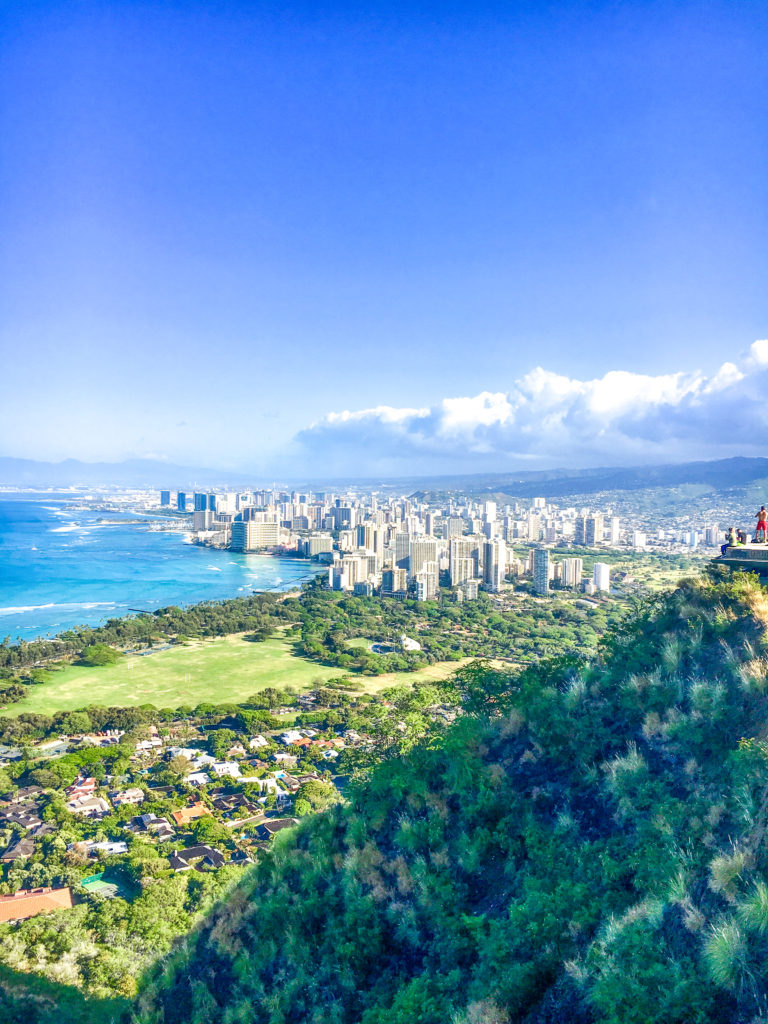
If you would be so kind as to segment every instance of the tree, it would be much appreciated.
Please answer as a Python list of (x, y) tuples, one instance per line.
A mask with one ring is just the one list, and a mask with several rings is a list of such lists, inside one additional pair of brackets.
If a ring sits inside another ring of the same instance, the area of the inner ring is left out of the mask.
[(182, 755), (177, 755), (172, 757), (168, 764), (169, 770), (175, 775), (185, 778), (190, 773), (192, 766), (188, 758)]
[(104, 643), (96, 643), (86, 647), (82, 652), (80, 659), (81, 663), (88, 666), (103, 666), (115, 664), (120, 656), (118, 651)]
[(320, 811), (340, 801), (340, 795), (333, 784), (319, 780), (309, 780), (300, 787), (296, 794), (296, 807), (297, 813), (308, 813), (299, 809), (300, 805), (307, 804), (311, 810)]
[(230, 837), (230, 833), (227, 827), (210, 815), (205, 815), (194, 822), (191, 827), (191, 832), (197, 842), (203, 844), (208, 844), (226, 842)]

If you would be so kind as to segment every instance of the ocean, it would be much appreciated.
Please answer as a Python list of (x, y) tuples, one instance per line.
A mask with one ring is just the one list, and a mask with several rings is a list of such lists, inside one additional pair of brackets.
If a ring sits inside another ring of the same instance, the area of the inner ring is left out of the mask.
[(98, 625), (110, 618), (124, 615), (131, 609), (147, 610), (247, 595), (255, 590), (291, 589), (318, 568), (315, 562), (210, 549), (188, 543), (183, 532), (157, 532), (150, 530), (151, 516), (136, 524), (137, 514), (68, 509), (74, 498), (36, 497), (25, 500), (9, 495), (0, 497), (0, 637), (29, 640), (55, 634), (78, 625)]

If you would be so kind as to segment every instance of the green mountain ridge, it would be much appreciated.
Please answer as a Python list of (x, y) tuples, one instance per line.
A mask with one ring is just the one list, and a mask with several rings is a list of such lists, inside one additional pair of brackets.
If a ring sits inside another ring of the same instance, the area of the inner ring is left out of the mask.
[(350, 800), (280, 836), (269, 855), (146, 984), (132, 1019), (137, 1024), (302, 1024), (484, 1024), (568, 1022), (751, 1022), (768, 1019), (768, 853), (768, 744), (764, 740), (768, 707), (768, 594), (752, 577), (691, 582), (648, 602), (604, 644), (600, 657), (590, 664), (549, 663), (514, 677), (480, 667), (463, 674), (467, 713), (442, 735), (384, 763), (352, 790)]
[[(347, 801), (278, 835), (266, 855), (222, 897), (205, 919), (141, 980), (138, 999), (88, 997), (72, 986), (5, 967), (0, 972), (0, 1020), (15, 1024), (294, 1024), (645, 1024), (649, 1022), (757, 1024), (768, 1019), (768, 592), (755, 577), (712, 569), (708, 577), (685, 582), (675, 590), (648, 599), (604, 639), (596, 658), (549, 660), (514, 675), (477, 662), (457, 673), (466, 712), (451, 726), (436, 725), (425, 741), (395, 740), (382, 761), (346, 788)], [(155, 923), (150, 881), (148, 938)]]

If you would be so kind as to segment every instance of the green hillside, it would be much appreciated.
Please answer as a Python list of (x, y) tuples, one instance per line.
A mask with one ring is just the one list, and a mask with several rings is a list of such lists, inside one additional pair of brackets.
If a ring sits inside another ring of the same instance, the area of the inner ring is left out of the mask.
[(143, 1024), (302, 1024), (502, 1024), (506, 1022), (721, 1022), (765, 1020), (768, 985), (768, 745), (766, 737), (768, 594), (750, 578), (737, 577), (734, 582), (693, 582), (650, 602), (604, 646), (601, 657), (588, 665), (559, 663), (514, 678), (490, 671), (465, 673), (467, 714), (439, 740), (381, 764), (366, 782), (353, 788), (348, 803), (307, 821), (275, 843), (273, 850), (164, 969), (146, 983), (134, 1020)]

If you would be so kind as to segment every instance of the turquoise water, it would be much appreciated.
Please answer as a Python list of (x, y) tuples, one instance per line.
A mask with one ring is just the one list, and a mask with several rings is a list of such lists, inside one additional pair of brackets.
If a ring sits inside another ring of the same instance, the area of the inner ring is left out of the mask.
[(184, 532), (156, 532), (149, 530), (150, 519), (139, 524), (126, 522), (137, 515), (66, 509), (72, 498), (62, 501), (50, 498), (35, 500), (0, 500), (0, 637), (29, 639), (58, 633), (79, 624), (98, 625), (108, 618), (124, 615), (131, 609), (150, 609), (246, 595), (255, 590), (291, 588), (318, 567), (301, 560), (207, 549), (186, 542)]

